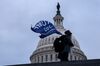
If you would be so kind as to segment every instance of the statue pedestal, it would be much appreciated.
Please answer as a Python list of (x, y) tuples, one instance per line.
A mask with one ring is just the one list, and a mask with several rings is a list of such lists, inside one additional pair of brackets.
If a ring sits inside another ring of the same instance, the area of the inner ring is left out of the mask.
[[(61, 62), (56, 62), (44, 63), (40, 63), (30, 64), (26, 64), (14, 65), (10, 65), (11, 66), (100, 66), (100, 59), (95, 59), (93, 60), (85, 60), (79, 61), (75, 61)], [(9, 65), (8, 65), (8, 66), (9, 66)]]

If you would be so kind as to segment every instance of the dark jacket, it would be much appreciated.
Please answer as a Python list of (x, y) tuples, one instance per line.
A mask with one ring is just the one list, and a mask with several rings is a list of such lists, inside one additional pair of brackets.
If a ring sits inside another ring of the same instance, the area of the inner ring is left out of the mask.
[(69, 52), (70, 51), (70, 47), (73, 47), (74, 46), (71, 40), (71, 35), (62, 35), (62, 36), (56, 39), (55, 38), (54, 44), (55, 52), (63, 52), (61, 51), (65, 52)]

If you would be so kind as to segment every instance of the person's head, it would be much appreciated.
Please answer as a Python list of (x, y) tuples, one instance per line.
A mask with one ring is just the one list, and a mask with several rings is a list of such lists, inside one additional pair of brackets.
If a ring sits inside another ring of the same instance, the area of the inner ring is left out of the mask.
[(71, 30), (66, 30), (68, 31), (65, 31), (65, 35), (70, 35), (73, 34), (69, 31)]

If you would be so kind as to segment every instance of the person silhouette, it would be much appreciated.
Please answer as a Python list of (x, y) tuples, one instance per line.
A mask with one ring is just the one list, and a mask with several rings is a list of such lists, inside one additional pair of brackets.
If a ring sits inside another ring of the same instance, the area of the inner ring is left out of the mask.
[(71, 40), (71, 36), (72, 34), (68, 29), (66, 32), (65, 30), (65, 35), (60, 36), (60, 37), (55, 39), (53, 46), (54, 46), (55, 52), (58, 52), (58, 58), (62, 61), (68, 61), (68, 57), (70, 50), (70, 48), (74, 46)]

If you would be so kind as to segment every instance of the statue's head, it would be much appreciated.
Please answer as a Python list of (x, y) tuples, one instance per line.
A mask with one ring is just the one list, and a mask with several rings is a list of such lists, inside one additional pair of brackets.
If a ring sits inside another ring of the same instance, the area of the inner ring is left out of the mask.
[(72, 33), (71, 34), (70, 30), (68, 30), (66, 31), (65, 32), (66, 35), (71, 35)]

